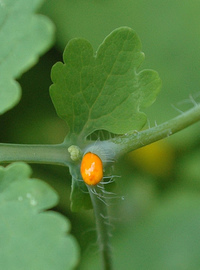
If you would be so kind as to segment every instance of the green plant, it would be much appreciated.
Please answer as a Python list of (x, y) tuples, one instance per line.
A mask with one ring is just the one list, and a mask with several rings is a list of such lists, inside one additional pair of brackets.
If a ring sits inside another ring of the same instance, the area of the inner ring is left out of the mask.
[[(200, 105), (196, 102), (193, 108), (173, 119), (151, 128), (145, 128), (147, 118), (143, 110), (151, 105), (155, 101), (161, 86), (161, 81), (157, 73), (152, 70), (138, 70), (144, 59), (139, 38), (130, 27), (121, 27), (113, 31), (103, 42), (95, 54), (90, 43), (84, 39), (73, 39), (67, 44), (63, 56), (64, 63), (58, 62), (53, 66), (51, 76), (53, 83), (50, 87), (50, 94), (58, 115), (67, 123), (68, 131), (63, 143), (54, 145), (0, 144), (0, 162), (5, 163), (20, 161), (0, 170), (0, 211), (2, 219), (1, 228), (2, 239), (1, 244), (0, 263), (4, 269), (29, 269), (31, 264), (32, 269), (72, 269), (78, 263), (78, 246), (74, 238), (64, 233), (69, 230), (68, 220), (57, 213), (52, 211), (46, 211), (57, 204), (58, 196), (46, 183), (36, 179), (30, 179), (30, 167), (21, 161), (29, 163), (38, 163), (68, 166), (72, 179), (71, 204), (72, 211), (77, 211), (93, 208), (95, 216), (103, 269), (112, 269), (112, 257), (110, 247), (110, 223), (108, 217), (107, 201), (112, 193), (109, 188), (114, 178), (109, 169), (120, 157), (129, 152), (169, 136), (200, 120)], [(1, 25), (0, 32), (3, 42), (0, 46), (0, 96), (0, 112), (3, 113), (14, 106), (20, 98), (20, 88), (15, 79), (36, 62), (39, 55), (52, 44), (52, 38), (54, 29), (50, 21), (45, 17), (33, 14), (40, 2), (39, 0), (31, 1), (23, 0), (15, 2), (11, 0), (0, 5)], [(85, 184), (80, 173), (80, 166), (83, 155), (89, 151), (95, 154), (101, 159), (104, 169), (104, 179), (95, 186)]]

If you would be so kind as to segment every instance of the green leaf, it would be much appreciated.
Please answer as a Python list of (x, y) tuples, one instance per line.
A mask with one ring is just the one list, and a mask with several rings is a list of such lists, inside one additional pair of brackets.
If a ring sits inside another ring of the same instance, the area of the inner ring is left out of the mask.
[(97, 130), (106, 130), (116, 134), (125, 133), (132, 130), (140, 130), (146, 122), (146, 115), (140, 109), (150, 106), (155, 100), (160, 89), (161, 83), (159, 76), (155, 71), (149, 70), (137, 71), (144, 58), (141, 48), (141, 44), (135, 32), (131, 29), (127, 27), (123, 27), (117, 29), (110, 34), (99, 47), (95, 55), (93, 49), (90, 43), (83, 39), (73, 39), (67, 45), (63, 56), (64, 64), (60, 62), (54, 65), (52, 69), (52, 80), (54, 84), (50, 88), (50, 93), (55, 107), (59, 116), (67, 122), (71, 133), (84, 137)]
[(2, 269), (14, 270), (18, 269), (22, 270), (29, 269), (35, 270), (42, 269), (54, 270), (73, 269), (77, 263), (78, 255), (78, 251), (77, 244), (73, 238), (68, 234), (70, 227), (69, 221), (61, 215), (53, 211), (43, 212), (47, 209), (56, 205), (58, 201), (58, 197), (54, 190), (43, 181), (29, 178), (31, 171), (29, 166), (23, 163), (15, 163), (5, 168), (0, 167), (0, 235), (1, 239), (0, 246), (0, 260)]
[(36, 15), (34, 14), (42, 2), (42, 0), (8, 0), (0, 1), (0, 78), (0, 115), (14, 106), (19, 101), (21, 94), (21, 90), (19, 84), (14, 80), (17, 78), (24, 72), (37, 62), (39, 55), (43, 53), (52, 43), (54, 27), (49, 19), (41, 15)]
[(92, 209), (92, 205), (90, 197), (88, 193), (88, 190), (84, 182), (82, 181), (76, 181), (78, 180), (73, 177), (72, 178), (72, 187), (70, 199), (71, 199), (71, 209), (73, 212), (77, 212), (84, 209), (85, 210)]
[(72, 182), (70, 199), (71, 201), (71, 209), (73, 212), (77, 212), (81, 210), (87, 210), (92, 208), (92, 205), (88, 190), (83, 180), (81, 180), (80, 170), (79, 166), (71, 164), (69, 166), (70, 173), (72, 176)]

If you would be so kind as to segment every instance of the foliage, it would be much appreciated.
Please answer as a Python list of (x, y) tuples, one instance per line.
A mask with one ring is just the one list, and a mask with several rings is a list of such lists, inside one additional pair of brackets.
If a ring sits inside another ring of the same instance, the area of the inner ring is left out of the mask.
[(0, 90), (1, 88), (0, 97), (0, 115), (14, 106), (19, 100), (21, 96), (21, 92), (19, 84), (14, 80), (17, 78), (34, 64), (37, 62), (39, 55), (43, 53), (51, 44), (53, 39), (53, 32), (54, 28), (51, 22), (48, 18), (34, 14), (35, 10), (40, 6), (42, 0), (35, 0), (31, 1), (21, 0), (18, 1), (12, 0), (0, 2), (0, 38), (1, 42), (0, 47)]
[(146, 116), (139, 109), (151, 105), (155, 99), (160, 87), (161, 83), (157, 73), (151, 70), (142, 71), (138, 73), (137, 70), (143, 60), (144, 56), (141, 50), (141, 44), (135, 32), (129, 28), (125, 27), (117, 29), (110, 34), (99, 47), (94, 57), (94, 53), (91, 44), (87, 41), (83, 39), (74, 39), (69, 42), (64, 52), (63, 58), (65, 64), (57, 63), (52, 70), (52, 79), (54, 83), (50, 89), (51, 96), (59, 116), (67, 122), (71, 133), (79, 135), (83, 138), (87, 136), (96, 130), (106, 130), (118, 134), (125, 133), (135, 129), (140, 130), (146, 122)]
[[(1, 236), (0, 266), (4, 269), (72, 269), (77, 264), (78, 250), (76, 241), (70, 236), (66, 234), (70, 228), (68, 220), (54, 211), (44, 211), (58, 204), (58, 195), (46, 183), (36, 179), (29, 180), (31, 171), (29, 166), (22, 163), (10, 165), (6, 168), (0, 167), (0, 214), (2, 222), (0, 226)], [(19, 101), (21, 94), (19, 83), (14, 80), (34, 64), (38, 59), (39, 55), (51, 45), (53, 38), (53, 32), (54, 28), (50, 20), (43, 16), (33, 14), (42, 2), (40, 0), (26, 1), (22, 0), (18, 1), (10, 1), (0, 1), (0, 37), (1, 41), (0, 48), (0, 112), (1, 114), (11, 108)]]
[[(180, 119), (191, 124), (193, 116), (188, 109), (196, 110), (196, 122), (199, 118), (199, 94), (192, 95), (199, 89), (199, 11), (200, 5), (198, 1), (184, 1), (182, 6), (178, 0), (162, 3), (158, 0), (148, 1), (78, 1), (48, 0), (40, 11), (52, 18), (56, 26), (56, 47), (41, 58), (36, 66), (24, 74), (30, 67), (38, 61), (38, 57), (52, 44), (54, 26), (46, 17), (34, 13), (41, 4), (41, 0), (0, 0), (0, 113), (8, 112), (0, 117), (0, 142), (32, 143), (24, 149), (20, 145), (0, 144), (0, 160), (19, 160), (55, 164), (56, 159), (63, 159), (63, 164), (69, 165), (69, 173), (66, 168), (47, 165), (33, 165), (34, 178), (30, 179), (30, 167), (23, 163), (15, 163), (5, 168), (0, 166), (0, 189), (1, 241), (0, 264), (5, 269), (72, 269), (78, 262), (78, 249), (76, 241), (69, 234), (69, 220), (50, 209), (59, 203), (56, 209), (70, 219), (73, 231), (81, 247), (82, 253), (79, 269), (100, 269), (100, 263), (94, 253), (100, 253), (90, 244), (96, 242), (96, 235), (89, 229), (95, 226), (90, 210), (77, 214), (71, 213), (69, 198), (71, 189), (72, 209), (76, 211), (85, 208), (91, 208), (91, 203), (87, 188), (81, 180), (79, 169), (82, 154), (89, 150), (99, 151), (105, 167), (105, 176), (117, 176), (114, 183), (107, 185), (103, 198), (107, 197), (111, 222), (114, 226), (112, 243), (114, 267), (118, 269), (164, 269), (168, 270), (199, 269), (199, 182), (199, 123), (162, 143), (156, 143), (133, 152), (114, 163), (123, 141), (130, 141), (131, 137), (138, 146), (134, 148), (126, 146), (129, 151), (149, 142), (164, 125), (157, 125), (154, 121), (163, 122), (179, 114), (181, 118), (174, 118), (173, 127), (180, 127)], [(163, 81), (163, 89), (155, 105), (147, 108), (156, 98), (161, 83), (155, 71), (139, 71), (143, 60), (140, 40), (131, 28), (135, 28), (142, 38), (143, 48), (147, 56), (142, 68), (151, 67), (158, 69)], [(56, 115), (49, 97), (48, 88), (51, 83), (49, 74), (52, 65), (61, 60), (61, 53), (69, 39), (79, 36), (68, 43), (63, 56), (64, 63), (59, 62), (53, 67), (52, 76), (51, 96), (59, 116), (67, 123), (67, 127)], [(80, 155), (76, 161), (71, 161), (68, 149), (71, 144), (79, 146)], [(33, 143), (50, 143), (38, 153)], [(21, 98), (20, 84), (23, 90), (23, 99), (13, 110), (9, 111)], [(107, 214), (102, 214), (104, 225), (110, 225)], [(97, 46), (107, 34), (117, 28), (106, 38), (95, 53)], [(99, 140), (105, 133), (102, 129), (106, 130), (107, 142)], [(142, 98), (131, 103), (136, 94)], [(143, 89), (136, 88), (135, 82), (139, 82)], [(151, 84), (147, 86), (142, 83), (151, 79)], [(46, 182), (50, 183), (58, 192), (57, 194)], [(171, 135), (171, 125), (165, 136)], [(118, 28), (121, 25), (127, 25), (131, 27)], [(127, 45), (121, 49), (122, 42)], [(132, 133), (128, 131), (143, 129)], [(101, 202), (97, 193), (96, 200)], [(149, 120), (146, 125), (146, 113)], [(138, 61), (133, 61), (138, 55)]]
[(43, 269), (72, 269), (77, 261), (77, 246), (75, 241), (71, 236), (67, 235), (70, 227), (68, 220), (56, 212), (46, 210), (56, 205), (58, 201), (58, 196), (52, 188), (40, 180), (36, 179), (30, 179), (31, 170), (29, 166), (23, 163), (14, 163), (5, 168), (0, 167), (0, 210), (1, 222), (0, 226), (1, 238), (1, 245), (0, 260), (2, 269)]

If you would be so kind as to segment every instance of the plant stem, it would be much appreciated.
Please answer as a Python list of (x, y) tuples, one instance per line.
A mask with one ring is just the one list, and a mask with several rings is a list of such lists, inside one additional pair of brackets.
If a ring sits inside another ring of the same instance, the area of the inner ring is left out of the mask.
[(41, 145), (13, 144), (5, 144), (1, 143), (0, 146), (0, 162), (3, 163), (8, 163), (16, 161), (23, 161), (29, 163), (37, 163), (48, 164), (61, 165), (65, 166), (69, 164), (70, 160), (70, 156), (67, 150), (67, 146), (63, 144), (49, 145)]
[(101, 189), (97, 186), (94, 188), (88, 186), (88, 188), (91, 199), (93, 206), (95, 216), (97, 231), (99, 245), (101, 254), (102, 264), (102, 269), (105, 270), (109, 270), (113, 269), (112, 266), (111, 253), (111, 249), (109, 231), (109, 225), (110, 227), (109, 221), (107, 205), (105, 199), (106, 198), (102, 198), (103, 194)]
[(126, 153), (154, 142), (170, 136), (179, 131), (184, 129), (200, 120), (200, 105), (196, 104), (193, 108), (174, 118), (164, 123), (149, 129), (144, 130), (139, 132), (136, 131), (130, 134), (126, 134), (122, 136), (117, 137), (110, 140), (111, 144), (110, 147), (114, 148), (114, 152), (115, 158), (122, 155)]
[[(102, 149), (106, 149), (106, 153), (110, 153), (111, 157), (109, 158), (114, 159), (126, 153), (154, 142), (169, 136), (191, 125), (200, 120), (200, 105), (196, 103), (195, 107), (180, 115), (162, 124), (155, 127), (138, 132), (136, 131), (132, 133), (123, 135), (112, 139), (108, 141), (100, 141), (94, 144)], [(38, 145), (16, 144), (8, 144), (0, 143), (0, 163), (4, 163), (16, 161), (24, 161), (30, 163), (37, 163), (50, 164), (61, 165), (65, 166), (70, 164), (72, 160), (71, 160), (66, 143), (53, 145)]]

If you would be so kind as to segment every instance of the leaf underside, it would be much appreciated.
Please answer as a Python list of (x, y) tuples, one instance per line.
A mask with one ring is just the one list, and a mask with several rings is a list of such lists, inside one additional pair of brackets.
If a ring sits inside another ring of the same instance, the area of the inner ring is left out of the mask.
[(34, 14), (43, 1), (41, 0), (1, 0), (0, 3), (0, 73), (0, 114), (2, 114), (15, 105), (19, 100), (21, 96), (21, 89), (19, 84), (14, 80), (17, 78), (24, 72), (37, 62), (39, 56), (52, 44), (54, 28), (53, 25), (49, 19), (43, 16)]
[(10, 270), (19, 269), (23, 270), (28, 269), (36, 270), (41, 269), (55, 270), (72, 269), (76, 265), (78, 254), (77, 245), (73, 237), (68, 234), (70, 227), (68, 220), (61, 215), (55, 212), (46, 210), (56, 205), (58, 201), (58, 197), (54, 190), (45, 183), (37, 179), (30, 179), (31, 170), (29, 166), (23, 163), (15, 163), (5, 168), (0, 167), (0, 235), (1, 239), (0, 244), (0, 260), (1, 268)]
[(134, 31), (127, 27), (122, 27), (113, 31), (102, 43), (95, 54), (90, 43), (84, 39), (74, 39), (69, 42), (65, 49), (63, 57), (64, 63), (59, 62), (54, 65), (52, 69), (52, 78), (53, 84), (50, 88), (50, 92), (52, 100), (59, 116), (66, 121), (71, 133), (84, 138), (96, 130), (105, 130), (117, 134), (125, 133), (134, 130), (140, 130), (146, 122), (146, 115), (140, 109), (150, 106), (155, 100), (161, 85), (161, 81), (157, 73), (152, 70), (137, 71), (144, 59), (144, 55), (141, 51), (141, 44), (139, 39)]

